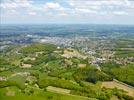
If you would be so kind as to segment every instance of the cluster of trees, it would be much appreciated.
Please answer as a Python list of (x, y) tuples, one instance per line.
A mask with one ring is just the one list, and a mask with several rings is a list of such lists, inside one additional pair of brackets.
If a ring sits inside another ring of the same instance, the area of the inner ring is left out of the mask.
[(79, 82), (81, 80), (90, 82), (95, 83), (98, 81), (108, 81), (112, 80), (112, 77), (111, 77), (105, 73), (99, 70), (92, 66), (89, 66), (81, 69), (79, 69), (73, 74), (75, 75), (73, 75), (76, 81)]
[(42, 78), (44, 79), (39, 79), (39, 81), (37, 82), (40, 88), (44, 88), (44, 89), (48, 86), (52, 86), (56, 87), (63, 88), (71, 90), (71, 94), (84, 96), (89, 97), (96, 98), (100, 100), (108, 100), (114, 95), (118, 97), (118, 98), (122, 100), (122, 99), (129, 100), (133, 100), (133, 98), (129, 96), (126, 95), (125, 92), (121, 91), (123, 90), (118, 90), (117, 88), (113, 89), (109, 89), (103, 88), (101, 89), (100, 87), (98, 88), (94, 86), (87, 85), (81, 81), (80, 80), (79, 85), (75, 83), (75, 84), (69, 81), (70, 80), (65, 80), (57, 78)]
[(85, 59), (74, 57), (68, 59), (70, 60), (74, 63), (73, 64), (79, 65), (77, 64), (83, 63), (84, 64), (88, 64), (88, 59)]
[(0, 57), (0, 72), (3, 71), (9, 70), (10, 69), (11, 70), (16, 67), (16, 65), (15, 67), (12, 63), (11, 65), (11, 61), (10, 63), (6, 58), (2, 57)]
[[(88, 59), (82, 60), (84, 59), (76, 58), (77, 57), (69, 58), (64, 58), (59, 54), (52, 52), (57, 49), (55, 45), (47, 44), (33, 44), (26, 47), (24, 47), (19, 51), (22, 53), (27, 55), (37, 52), (43, 51), (43, 54), (40, 54), (40, 56), (36, 57), (36, 60), (23, 60), (22, 62), (27, 64), (31, 64), (35, 67), (30, 68), (30, 70), (36, 70), (32, 72), (29, 74), (35, 78), (31, 77), (29, 80), (23, 79), (20, 77), (13, 77), (12, 79), (5, 81), (0, 81), (0, 88), (11, 86), (16, 86), (22, 90), (23, 92), (32, 93), (35, 91), (30, 87), (26, 88), (25, 83), (29, 85), (33, 85), (37, 83), (39, 87), (44, 89), (48, 86), (53, 86), (67, 89), (71, 90), (71, 94), (76, 94), (84, 96), (96, 98), (100, 100), (106, 100), (110, 99), (115, 94), (118, 98), (128, 100), (132, 100), (132, 98), (124, 94), (124, 92), (117, 89), (109, 89), (103, 88), (102, 90), (100, 86), (98, 90), (98, 88), (87, 85), (83, 82), (89, 82), (94, 84), (92, 85), (97, 85), (95, 84), (99, 82), (97, 81), (110, 81), (114, 79), (112, 78), (115, 78), (126, 83), (131, 85), (134, 86), (134, 65), (120, 66), (121, 65), (114, 63), (116, 62), (109, 62), (101, 64), (100, 64), (102, 71), (98, 70), (96, 66), (92, 66), (88, 65)], [(0, 63), (2, 66), (9, 65), (11, 64), (6, 60), (1, 57), (0, 58)], [(78, 68), (78, 64), (86, 64), (86, 67), (82, 68)], [(45, 73), (46, 76), (43, 76), (43, 78), (40, 77), (40, 75)]]
[(81, 88), (78, 86), (80, 85), (75, 84), (68, 80), (65, 80), (61, 79), (54, 77), (56, 78), (47, 78), (39, 79), (39, 81), (37, 82), (40, 88), (46, 88), (48, 86), (53, 86), (63, 88), (73, 90)]
[(38, 58), (34, 61), (33, 65), (38, 65), (42, 63), (46, 63), (50, 61), (55, 60), (57, 59), (55, 54), (49, 53), (51, 54), (40, 55), (42, 56), (36, 57)]
[(124, 91), (120, 90), (116, 89), (118, 88), (110, 89), (103, 88), (100, 93), (98, 97), (97, 98), (97, 99), (102, 100), (108, 100), (113, 96), (118, 96), (116, 97), (120, 100), (133, 100), (133, 97), (129, 96), (124, 93)]
[(52, 54), (46, 54), (44, 55), (45, 54), (41, 55), (40, 56), (35, 59), (37, 60), (29, 60), (31, 59), (24, 61), (23, 59), (22, 62), (26, 64), (38, 65), (42, 63), (47, 63), (47, 62), (52, 60), (56, 60), (56, 57)]
[(107, 61), (109, 62), (102, 63), (100, 64), (102, 71), (112, 76), (111, 70), (114, 68), (119, 68), (120, 66), (120, 65), (113, 61)]
[(2, 88), (10, 86), (15, 86), (21, 89), (22, 90), (23, 90), (27, 87), (22, 83), (19, 83), (15, 81), (8, 80), (6, 81), (0, 81), (0, 88)]
[(115, 78), (130, 85), (133, 86), (134, 86), (134, 64), (129, 64), (131, 65), (122, 66), (119, 68), (113, 68), (111, 73), (112, 73)]
[(10, 62), (4, 58), (2, 57), (0, 57), (0, 66), (3, 66), (10, 65)]
[(133, 63), (131, 64), (126, 65), (122, 66), (118, 64), (117, 64), (114, 62), (106, 62), (108, 63), (101, 64), (102, 70), (106, 73), (112, 77), (117, 79), (128, 84), (132, 86), (134, 86), (134, 64)]
[(26, 46), (28, 47), (23, 47), (20, 51), (21, 53), (26, 54), (31, 54), (37, 52), (45, 51), (46, 52), (51, 52), (55, 50), (56, 48), (56, 46), (51, 44), (40, 44), (36, 43), (38, 44), (33, 44)]

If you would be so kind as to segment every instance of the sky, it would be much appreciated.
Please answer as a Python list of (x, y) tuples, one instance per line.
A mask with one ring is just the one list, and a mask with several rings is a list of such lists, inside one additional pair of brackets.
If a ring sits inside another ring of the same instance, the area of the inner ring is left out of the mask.
[(0, 20), (1, 24), (45, 24), (52, 23), (65, 24), (77, 24), (81, 23), (92, 24), (132, 24), (134, 25), (134, 0), (0, 0)]

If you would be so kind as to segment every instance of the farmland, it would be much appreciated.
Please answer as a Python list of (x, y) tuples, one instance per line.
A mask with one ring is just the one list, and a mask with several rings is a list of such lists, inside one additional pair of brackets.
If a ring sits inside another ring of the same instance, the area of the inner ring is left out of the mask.
[[(123, 86), (113, 82), (114, 77), (120, 81), (133, 86), (133, 63), (131, 62), (130, 64), (124, 65), (117, 64), (116, 62), (104, 61), (100, 58), (96, 58), (96, 56), (92, 57), (94, 59), (91, 59), (83, 53), (78, 50), (60, 47), (50, 44), (32, 43), (34, 44), (23, 45), (19, 45), (13, 48), (9, 51), (1, 53), (0, 60), (0, 69), (1, 67), (0, 74), (0, 98), (3, 100), (16, 100), (19, 98), (23, 100), (37, 100), (98, 100), (109, 100), (115, 97), (119, 99), (132, 100), (133, 96), (132, 94), (133, 90), (129, 88), (129, 93), (126, 93), (127, 89)], [(110, 87), (107, 85), (111, 83), (112, 87)], [(99, 60), (102, 63), (98, 63)], [(127, 68), (127, 72), (125, 71)]]

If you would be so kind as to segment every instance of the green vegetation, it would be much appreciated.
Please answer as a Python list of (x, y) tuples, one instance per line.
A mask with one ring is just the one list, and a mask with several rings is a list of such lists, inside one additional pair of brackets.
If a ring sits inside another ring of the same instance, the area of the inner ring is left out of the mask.
[(134, 48), (132, 47), (134, 47), (133, 43), (134, 45), (134, 40), (130, 39), (120, 39), (115, 42), (116, 43), (115, 48), (115, 56), (120, 58), (124, 57), (122, 58), (130, 57), (134, 57)]
[[(90, 98), (101, 100), (109, 100), (114, 96), (115, 96), (120, 100), (132, 100), (133, 98), (125, 94), (127, 93), (123, 91), (124, 90), (103, 88), (101, 87), (102, 83), (103, 82), (108, 81), (112, 81), (114, 77), (120, 81), (121, 81), (131, 85), (134, 86), (134, 82), (133, 84), (134, 78), (134, 65), (132, 64), (122, 65), (112, 61), (107, 62), (99, 64), (97, 65), (101, 67), (101, 71), (95, 65), (91, 65), (88, 60), (90, 59), (85, 59), (77, 57), (73, 57), (67, 58), (62, 56), (63, 53), (60, 53), (65, 49), (57, 49), (56, 45), (48, 44), (42, 44), (36, 43), (34, 44), (23, 46), (17, 46), (6, 52), (3, 52), (0, 56), (0, 99), (3, 100), (16, 100), (20, 99), (25, 100), (90, 100)], [(58, 88), (67, 89), (71, 91), (70, 94), (63, 94), (48, 92), (46, 88), (49, 86), (58, 87)], [(86, 65), (83, 67), (79, 67), (80, 63)], [(30, 67), (24, 67), (28, 65), (30, 65)], [(84, 96), (85, 97), (80, 97), (80, 96)]]
[(10, 62), (4, 58), (2, 57), (0, 57), (0, 66), (3, 67), (8, 67), (10, 64)]
[(55, 46), (51, 44), (44, 44), (46, 45), (40, 44), (33, 44), (26, 47), (23, 47), (20, 51), (21, 53), (26, 54), (30, 53), (31, 54), (37, 52), (45, 51), (46, 52), (53, 52), (51, 51), (55, 50), (56, 46)]
[(124, 57), (122, 58), (129, 57), (134, 57), (134, 50), (128, 49), (117, 49), (116, 51), (116, 55), (115, 53), (116, 57), (121, 57), (119, 58)]
[[(61, 94), (50, 92), (39, 90), (37, 89), (34, 93), (33, 95), (28, 95), (21, 92), (20, 92), (18, 88), (13, 87), (9, 87), (9, 90), (5, 89), (7, 88), (0, 89), (0, 96), (1, 100), (19, 100), (17, 99), (22, 100), (96, 100), (94, 99), (90, 99), (82, 97), (69, 95), (63, 94)], [(15, 91), (15, 96), (9, 96), (11, 95), (7, 96), (6, 93), (8, 91)]]
[(117, 79), (121, 81), (131, 85), (134, 86), (134, 80), (133, 82), (134, 78), (134, 64), (129, 64), (131, 65), (122, 66), (119, 68), (113, 68), (112, 71), (113, 76)]
[(114, 78), (115, 78), (130, 85), (134, 86), (134, 80), (133, 82), (134, 78), (134, 64), (133, 63), (131, 64), (126, 65), (122, 66), (118, 64), (117, 64), (114, 62), (106, 62), (108, 63), (101, 64), (102, 68), (104, 71), (105, 72), (110, 75)]
[(74, 76), (76, 80), (77, 81), (82, 80), (90, 82), (95, 83), (98, 81), (108, 81), (112, 80), (112, 77), (111, 77), (105, 73), (100, 71), (101, 70), (96, 69), (95, 66), (89, 66), (87, 67), (82, 69), (78, 69), (74, 75)]

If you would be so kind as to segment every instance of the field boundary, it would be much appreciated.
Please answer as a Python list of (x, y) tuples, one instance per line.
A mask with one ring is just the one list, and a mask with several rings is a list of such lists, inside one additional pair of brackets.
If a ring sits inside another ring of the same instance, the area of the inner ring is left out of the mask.
[[(48, 89), (48, 87), (52, 87), (54, 86), (49, 86), (45, 89), (50, 92), (57, 93), (70, 96), (76, 97), (85, 98), (91, 100), (99, 100), (95, 98), (91, 98), (83, 96), (75, 95), (68, 93), (64, 93), (60, 91), (57, 92), (57, 91), (50, 89)], [(68, 90), (66, 89), (61, 88), (57, 87), (52, 88), (55, 89), (57, 88), (58, 89)], [(69, 89), (69, 91), (70, 91), (70, 90)]]
[(126, 86), (130, 88), (133, 88), (134, 90), (134, 87), (122, 82), (117, 80), (118, 79), (114, 79), (112, 80), (118, 83)]

